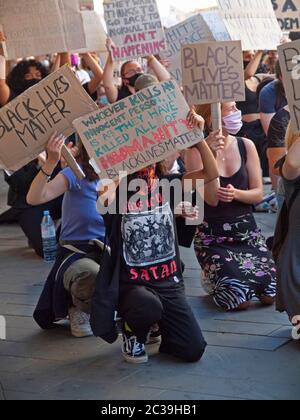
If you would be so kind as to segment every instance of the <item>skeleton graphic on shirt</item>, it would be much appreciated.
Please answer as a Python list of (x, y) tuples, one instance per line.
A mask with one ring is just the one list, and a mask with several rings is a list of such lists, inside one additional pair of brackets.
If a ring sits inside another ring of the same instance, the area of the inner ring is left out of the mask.
[(157, 264), (171, 259), (176, 256), (174, 223), (173, 216), (169, 204), (158, 208), (153, 211), (142, 213), (130, 213), (123, 216), (122, 227), (124, 257), (127, 264), (133, 267), (144, 267), (151, 264)]

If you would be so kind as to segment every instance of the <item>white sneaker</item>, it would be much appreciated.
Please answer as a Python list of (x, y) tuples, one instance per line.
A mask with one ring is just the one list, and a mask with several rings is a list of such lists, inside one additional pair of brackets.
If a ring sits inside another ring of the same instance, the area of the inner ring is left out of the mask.
[(93, 333), (90, 324), (90, 317), (87, 313), (82, 312), (75, 307), (71, 307), (69, 310), (69, 315), (71, 331), (72, 335), (77, 338), (81, 338), (93, 336)]

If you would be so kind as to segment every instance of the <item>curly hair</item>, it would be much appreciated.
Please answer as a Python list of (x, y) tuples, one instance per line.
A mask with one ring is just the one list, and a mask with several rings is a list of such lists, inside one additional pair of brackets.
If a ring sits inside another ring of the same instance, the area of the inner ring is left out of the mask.
[(48, 71), (46, 67), (41, 63), (35, 60), (24, 60), (19, 63), (14, 68), (8, 76), (7, 79), (7, 83), (10, 89), (18, 95), (22, 94), (27, 88), (25, 79), (25, 75), (29, 73), (31, 67), (33, 67), (40, 71), (43, 79), (48, 76)]

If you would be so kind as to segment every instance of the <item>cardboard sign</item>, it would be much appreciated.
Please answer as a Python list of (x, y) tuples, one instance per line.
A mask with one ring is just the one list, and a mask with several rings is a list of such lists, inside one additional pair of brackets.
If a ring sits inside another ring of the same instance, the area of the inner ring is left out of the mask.
[(0, 22), (3, 26), (4, 32), (7, 38), (6, 47), (6, 59), (11, 60), (31, 56), (36, 56), (51, 53), (72, 51), (86, 47), (86, 43), (81, 13), (79, 9), (79, 0), (16, 0), (12, 1), (0, 0)]
[(108, 35), (113, 40), (117, 47), (114, 51), (114, 59), (120, 61), (130, 60), (140, 57), (159, 54), (166, 50), (166, 43), (163, 28), (157, 5), (156, 0), (104, 0), (104, 14), (107, 27)]
[(0, 159), (4, 168), (8, 170), (18, 170), (38, 156), (43, 151), (51, 135), (56, 131), (62, 133), (66, 136), (70, 136), (74, 131), (72, 124), (73, 120), (98, 108), (94, 102), (82, 87), (73, 72), (68, 66), (64, 67), (52, 74), (35, 86), (29, 89), (24, 93), (4, 107), (0, 109)]
[(300, 32), (300, 0), (272, 0), (273, 7), (277, 17), (281, 30), (285, 32)]
[(281, 41), (282, 35), (277, 19), (270, 0), (217, 0), (224, 22), (232, 40), (242, 40), (242, 47), (244, 51), (251, 50), (276, 50)]
[(285, 88), (286, 96), (288, 100), (293, 128), (295, 132), (300, 132), (300, 39), (291, 43), (284, 44), (278, 48), (280, 63), (283, 76), (283, 80)]
[(98, 12), (94, 11), (89, 11), (87, 10), (82, 12), (82, 16), (86, 41), (86, 48), (81, 49), (76, 51), (80, 53), (97, 52), (105, 52), (107, 51), (106, 47), (106, 43), (107, 35), (104, 29), (102, 22), (101, 16)]
[[(218, 11), (213, 13), (213, 12), (195, 15), (188, 19), (166, 30), (165, 33), (168, 47), (168, 51), (162, 54), (163, 58), (169, 61), (169, 65), (168, 70), (173, 78), (177, 80), (181, 85), (182, 81), (181, 56), (181, 47), (186, 44), (198, 43), (202, 41), (216, 41), (231, 40), (227, 32), (227, 36), (223, 33), (216, 31), (216, 21), (212, 18), (218, 14)], [(222, 26), (222, 20), (219, 14), (219, 19)], [(223, 24), (223, 31), (226, 33), (226, 29)], [(224, 35), (225, 39), (222, 39)]]
[(245, 88), (243, 62), (241, 45), (240, 41), (230, 41), (228, 42), (216, 42), (193, 44), (183, 46), (182, 51), (182, 59), (183, 87), (184, 95), (189, 104), (193, 105), (206, 104), (210, 104), (220, 102), (241, 101), (245, 101)]
[(95, 160), (101, 170), (100, 178), (105, 179), (118, 179), (120, 170), (132, 174), (150, 165), (161, 161), (176, 151), (185, 149), (198, 143), (204, 138), (201, 129), (189, 130), (186, 119), (189, 112), (189, 108), (176, 82), (168, 81), (143, 90), (134, 95), (96, 112), (74, 121), (74, 126), (79, 134), (91, 158)]

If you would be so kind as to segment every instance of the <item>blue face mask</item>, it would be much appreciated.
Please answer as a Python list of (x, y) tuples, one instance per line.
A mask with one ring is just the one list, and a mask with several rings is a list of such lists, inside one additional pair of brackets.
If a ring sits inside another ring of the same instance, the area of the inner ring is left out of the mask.
[(108, 98), (105, 96), (101, 96), (99, 99), (99, 104), (104, 107), (104, 106), (108, 106), (109, 104)]

